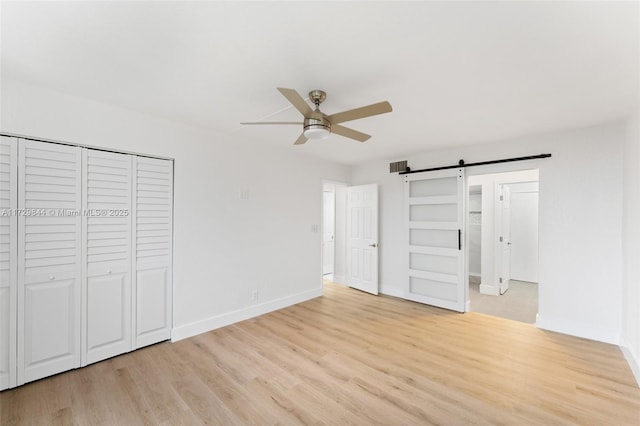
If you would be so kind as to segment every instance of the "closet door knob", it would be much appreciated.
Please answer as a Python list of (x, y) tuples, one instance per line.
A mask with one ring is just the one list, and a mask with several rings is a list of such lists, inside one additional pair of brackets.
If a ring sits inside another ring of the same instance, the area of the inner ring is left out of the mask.
[(111, 274), (112, 272), (112, 270), (107, 270), (107, 274)]
[(49, 276), (49, 280), (55, 280), (55, 276), (54, 275), (50, 275), (52, 276)]

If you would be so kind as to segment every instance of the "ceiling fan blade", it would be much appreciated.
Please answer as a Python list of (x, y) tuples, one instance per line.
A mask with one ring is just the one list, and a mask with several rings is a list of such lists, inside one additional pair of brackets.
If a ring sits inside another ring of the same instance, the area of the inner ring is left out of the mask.
[(351, 110), (345, 111), (327, 116), (327, 118), (332, 125), (344, 122), (363, 118), (381, 114), (391, 112), (392, 108), (389, 102), (386, 101), (363, 107), (357, 108)]
[(306, 142), (308, 139), (304, 134), (303, 132), (299, 137), (294, 143), (294, 145), (300, 145), (306, 143)]
[(339, 125), (335, 124), (331, 126), (331, 132), (342, 136), (356, 140), (360, 142), (364, 142), (371, 138), (371, 136), (367, 134)]
[(301, 96), (297, 91), (293, 89), (281, 88), (277, 88), (289, 101), (304, 117), (309, 117), (313, 111), (309, 105)]
[(239, 124), (244, 125), (303, 125), (303, 123), (301, 122), (242, 122)]

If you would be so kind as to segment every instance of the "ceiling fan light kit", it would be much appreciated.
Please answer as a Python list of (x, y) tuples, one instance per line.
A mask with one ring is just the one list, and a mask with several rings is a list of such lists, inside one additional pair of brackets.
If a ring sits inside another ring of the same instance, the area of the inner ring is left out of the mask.
[[(330, 115), (324, 114), (319, 108), (320, 104), (326, 99), (326, 93), (321, 90), (312, 90), (309, 94), (309, 99), (315, 104), (315, 110), (313, 110), (295, 89), (277, 88), (304, 117), (302, 133), (295, 142), (294, 145), (304, 144), (309, 139), (326, 139), (333, 133), (362, 142), (368, 140), (371, 136), (355, 130), (339, 125), (339, 123), (364, 118), (393, 111), (391, 105), (386, 101)], [(247, 125), (276, 124), (301, 124), (294, 122), (247, 122), (240, 124)]]
[(329, 137), (331, 133), (330, 128), (330, 123), (325, 119), (305, 118), (303, 128), (303, 135), (309, 139), (325, 139)]

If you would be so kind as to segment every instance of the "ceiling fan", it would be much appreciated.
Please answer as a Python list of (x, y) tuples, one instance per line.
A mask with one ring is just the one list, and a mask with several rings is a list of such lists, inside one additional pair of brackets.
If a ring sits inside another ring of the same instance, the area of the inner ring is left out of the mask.
[(277, 88), (304, 117), (304, 122), (243, 122), (242, 125), (271, 125), (275, 124), (290, 125), (303, 125), (303, 131), (293, 145), (305, 144), (308, 139), (325, 139), (333, 133), (362, 142), (366, 141), (372, 136), (340, 125), (341, 123), (390, 112), (392, 111), (391, 105), (386, 101), (329, 115), (327, 115), (320, 111), (319, 106), (326, 98), (326, 93), (321, 90), (312, 90), (309, 94), (309, 98), (316, 106), (314, 111), (296, 90), (284, 88)]

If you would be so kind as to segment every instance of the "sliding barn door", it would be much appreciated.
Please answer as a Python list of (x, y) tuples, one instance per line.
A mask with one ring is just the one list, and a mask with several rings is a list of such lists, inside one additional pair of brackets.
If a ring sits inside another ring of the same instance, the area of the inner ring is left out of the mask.
[(16, 386), (16, 364), (17, 276), (17, 139), (3, 136), (0, 139), (0, 390)]
[(81, 148), (26, 140), (19, 140), (19, 159), (18, 208), (24, 209), (18, 218), (18, 232), (21, 237), (18, 241), (18, 385), (80, 366), (81, 303)]
[(172, 324), (172, 233), (173, 161), (139, 157), (135, 157), (134, 186), (135, 190), (134, 201), (135, 274), (134, 279), (136, 315), (135, 336), (135, 349), (164, 340), (170, 339)]
[(407, 299), (461, 312), (465, 310), (467, 288), (463, 246), (464, 240), (462, 232), (464, 228), (464, 169), (451, 169), (446, 170), (405, 175), (405, 203), (408, 233), (408, 277), (404, 293)]
[(83, 265), (84, 269), (83, 290), (83, 338), (82, 365), (90, 364), (132, 350), (132, 293), (131, 278), (132, 262), (131, 231), (132, 155), (83, 149), (83, 208), (84, 212), (83, 233)]

